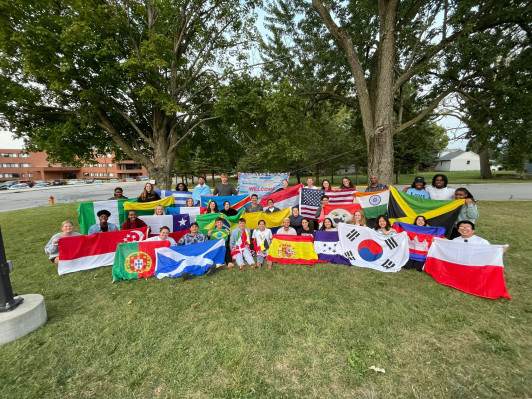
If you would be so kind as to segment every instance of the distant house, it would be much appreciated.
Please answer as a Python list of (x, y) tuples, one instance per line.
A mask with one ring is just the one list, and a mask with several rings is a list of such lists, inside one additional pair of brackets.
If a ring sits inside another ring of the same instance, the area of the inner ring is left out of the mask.
[(461, 171), (480, 170), (480, 158), (478, 154), (472, 152), (459, 150), (457, 151), (446, 151), (442, 153), (435, 166), (435, 171)]

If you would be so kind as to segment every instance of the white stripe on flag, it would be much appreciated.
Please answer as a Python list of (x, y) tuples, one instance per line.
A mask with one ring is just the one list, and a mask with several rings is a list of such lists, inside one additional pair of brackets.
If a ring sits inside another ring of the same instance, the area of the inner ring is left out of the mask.
[(79, 271), (92, 269), (108, 265), (112, 265), (114, 261), (115, 252), (107, 253), (83, 257), (78, 258), (70, 260), (61, 260), (58, 265), (58, 274), (61, 275), (65, 274)]

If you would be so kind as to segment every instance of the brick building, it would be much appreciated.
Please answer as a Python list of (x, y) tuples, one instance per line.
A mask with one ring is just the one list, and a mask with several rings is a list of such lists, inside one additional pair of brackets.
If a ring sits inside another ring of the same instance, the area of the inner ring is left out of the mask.
[(145, 168), (131, 160), (126, 160), (116, 163), (112, 162), (113, 154), (109, 154), (96, 158), (94, 164), (86, 164), (81, 167), (61, 165), (62, 164), (50, 164), (46, 159), (48, 155), (44, 152), (35, 152), (26, 153), (22, 150), (10, 149), (0, 149), (0, 181), (24, 179), (37, 180), (70, 179), (82, 179), (90, 177), (96, 179), (110, 179), (114, 178), (119, 179), (147, 175), (147, 171)]

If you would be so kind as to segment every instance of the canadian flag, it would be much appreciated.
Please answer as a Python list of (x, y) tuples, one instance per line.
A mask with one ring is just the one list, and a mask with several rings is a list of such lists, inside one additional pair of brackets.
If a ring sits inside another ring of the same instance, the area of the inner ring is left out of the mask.
[(96, 233), (89, 236), (82, 236), (65, 237), (60, 239), (58, 244), (59, 252), (58, 274), (60, 275), (109, 265), (113, 264), (116, 248), (118, 244), (127, 242), (142, 241), (147, 237), (148, 226), (143, 228), (101, 233)]

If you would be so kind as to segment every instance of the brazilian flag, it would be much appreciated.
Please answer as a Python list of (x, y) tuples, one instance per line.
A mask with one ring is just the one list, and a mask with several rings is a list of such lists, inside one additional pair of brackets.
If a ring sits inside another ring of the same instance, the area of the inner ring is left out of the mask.
[(412, 224), (415, 222), (415, 218), (420, 215), (425, 216), (429, 226), (440, 226), (446, 228), (446, 236), (449, 236), (453, 225), (457, 218), (461, 209), (466, 200), (440, 200), (424, 199), (409, 195), (399, 191), (393, 187), (390, 187), (390, 194), (387, 212), (390, 223), (401, 222)]
[(227, 242), (229, 238), (229, 234), (228, 234), (226, 229), (224, 228), (222, 229), (212, 229), (211, 236), (210, 240), (223, 239), (224, 239), (225, 242)]
[(196, 216), (196, 221), (199, 226), (199, 231), (207, 236), (209, 230), (215, 229), (215, 219), (219, 217), (224, 218), (224, 227), (232, 231), (236, 227), (238, 226), (238, 220), (244, 212), (242, 209), (237, 215), (231, 216), (226, 216), (225, 214), (217, 213), (201, 214)]

